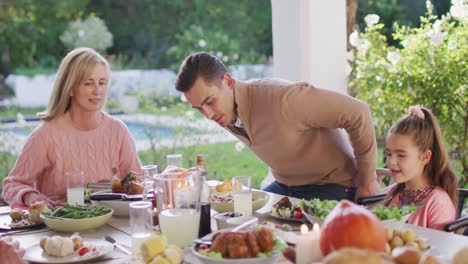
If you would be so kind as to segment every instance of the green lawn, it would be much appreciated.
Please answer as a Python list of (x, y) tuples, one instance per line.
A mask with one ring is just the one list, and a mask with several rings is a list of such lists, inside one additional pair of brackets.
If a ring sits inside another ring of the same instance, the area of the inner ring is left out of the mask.
[[(189, 167), (194, 166), (196, 154), (206, 154), (206, 164), (209, 174), (209, 179), (215, 179), (215, 172), (218, 179), (223, 179), (230, 178), (234, 176), (251, 175), (253, 178), (253, 187), (259, 188), (261, 182), (268, 172), (267, 166), (252, 152), (246, 146), (241, 152), (235, 151), (235, 142), (227, 143), (205, 144), (196, 146), (176, 148), (164, 148), (157, 151), (140, 151), (139, 154), (141, 160), (144, 165), (151, 164), (156, 164), (163, 170), (166, 165), (165, 156), (170, 153), (179, 153), (183, 155), (183, 167)], [(140, 108), (139, 112), (175, 116), (185, 116), (187, 111), (195, 111), (194, 118), (203, 118), (201, 114), (191, 108), (187, 103), (175, 102), (171, 101), (167, 102), (163, 100), (162, 102), (147, 101), (140, 104)], [(16, 157), (10, 154), (0, 152), (0, 181), (4, 178), (14, 165)], [(13, 107), (1, 112), (0, 117), (15, 117), (18, 112), (28, 115), (32, 115), (44, 109), (40, 108), (20, 108)], [(382, 157), (383, 150), (379, 149), (378, 167), (383, 167)], [(169, 105), (167, 109), (162, 106)]]
[(38, 112), (41, 112), (45, 110), (45, 108), (43, 107), (19, 108), (21, 107), (9, 107), (7, 108), (0, 108), (0, 118), (16, 118), (18, 113), (20, 113), (21, 112), (24, 116), (33, 115), (35, 116)]
[[(226, 179), (234, 176), (251, 175), (253, 178), (253, 187), (259, 188), (261, 182), (268, 172), (267, 166), (251, 151), (246, 147), (240, 152), (235, 151), (235, 142), (221, 143), (172, 149), (162, 149), (154, 153), (150, 151), (140, 151), (139, 156), (143, 164), (156, 164), (162, 169), (166, 167), (165, 156), (169, 153), (179, 153), (183, 155), (183, 167), (189, 167), (194, 166), (196, 154), (206, 154), (206, 165), (210, 179), (215, 179), (215, 171), (218, 179)], [(0, 153), (1, 162), (0, 163), (0, 182), (5, 177), (14, 165), (16, 156), (6, 153)], [(382, 149), (379, 149), (379, 167), (383, 167), (382, 158)]]
[(154, 153), (150, 151), (143, 151), (138, 153), (143, 164), (156, 164), (163, 170), (166, 166), (165, 155), (171, 153), (178, 153), (183, 155), (183, 167), (194, 167), (196, 154), (205, 154), (206, 167), (209, 173), (209, 179), (216, 179), (215, 172), (219, 180), (230, 178), (234, 176), (251, 175), (253, 178), (253, 187), (259, 188), (261, 182), (268, 172), (267, 166), (252, 152), (247, 147), (238, 153), (235, 149), (235, 142), (230, 142), (226, 143), (220, 143), (188, 147), (171, 149), (162, 149)]

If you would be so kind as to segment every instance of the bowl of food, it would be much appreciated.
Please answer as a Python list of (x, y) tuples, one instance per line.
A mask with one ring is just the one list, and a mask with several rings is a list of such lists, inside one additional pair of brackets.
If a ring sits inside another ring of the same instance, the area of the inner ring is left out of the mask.
[(107, 223), (114, 213), (114, 209), (103, 206), (92, 206), (92, 207), (77, 205), (68, 205), (53, 208), (49, 211), (44, 211), (40, 216), (46, 226), (57, 231), (66, 232), (79, 232), (92, 229), (95, 229)]
[(244, 216), (243, 213), (227, 212), (221, 212), (223, 213), (218, 213), (213, 216), (216, 221), (218, 230), (223, 229), (229, 227), (229, 225), (227, 222), (228, 219), (238, 218), (242, 218)]
[[(233, 196), (231, 192), (211, 192), (211, 208), (219, 213), (224, 212), (234, 212), (234, 205)], [(266, 192), (258, 190), (252, 190), (252, 211), (254, 212), (260, 209), (267, 204), (271, 196)]]
[(257, 228), (252, 230), (243, 232), (216, 232), (203, 237), (202, 240), (212, 240), (211, 247), (204, 244), (200, 245), (195, 245), (192, 249), (193, 254), (203, 262), (208, 264), (223, 263), (263, 264), (276, 263), (281, 255), (283, 250), (287, 248), (287, 244), (283, 241), (275, 236), (272, 231), (266, 228)]

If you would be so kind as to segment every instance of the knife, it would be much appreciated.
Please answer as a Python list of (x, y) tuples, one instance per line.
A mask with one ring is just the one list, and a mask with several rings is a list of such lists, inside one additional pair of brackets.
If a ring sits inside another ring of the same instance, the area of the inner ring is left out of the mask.
[[(143, 200), (143, 194), (129, 195), (122, 193), (95, 193), (90, 195), (90, 200), (99, 201), (111, 200), (132, 201), (138, 201)], [(153, 193), (148, 193), (147, 196), (149, 198), (154, 198), (154, 197)]]
[(96, 182), (94, 183), (89, 183), (87, 184), (87, 188), (94, 189), (111, 189), (112, 187), (112, 183), (108, 182)]

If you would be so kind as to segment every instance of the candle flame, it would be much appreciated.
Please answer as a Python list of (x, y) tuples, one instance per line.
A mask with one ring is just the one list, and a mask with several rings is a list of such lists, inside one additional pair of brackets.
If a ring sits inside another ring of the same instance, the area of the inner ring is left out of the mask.
[(308, 227), (306, 226), (308, 225), (302, 224), (300, 228), (301, 234), (307, 234), (309, 231)]
[(318, 224), (316, 223), (314, 223), (313, 226), (312, 230), (316, 232), (319, 232), (320, 230), (320, 228)]

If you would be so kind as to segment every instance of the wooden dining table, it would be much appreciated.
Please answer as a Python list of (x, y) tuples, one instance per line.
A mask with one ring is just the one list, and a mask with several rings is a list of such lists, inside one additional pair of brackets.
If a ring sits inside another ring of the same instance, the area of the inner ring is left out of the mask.
[[(427, 240), (430, 246), (429, 253), (433, 255), (437, 256), (443, 260), (450, 260), (455, 253), (462, 248), (468, 246), (468, 238), (460, 235), (421, 227), (401, 222), (396, 221), (383, 221), (386, 228), (401, 230), (413, 230), (417, 236)], [(80, 234), (84, 241), (89, 240), (104, 239), (104, 236), (111, 236), (120, 244), (132, 251), (131, 244), (129, 217), (118, 217), (114, 216), (103, 226), (95, 230), (85, 231)], [(29, 230), (19, 233), (0, 233), (0, 236), (10, 236), (19, 242), (21, 247), (27, 250), (31, 247), (38, 244), (42, 237), (55, 235), (70, 236), (70, 233), (61, 233), (47, 228), (36, 230)], [(270, 198), (267, 204), (262, 208), (256, 211), (253, 215), (259, 218), (259, 223), (265, 220), (280, 224), (287, 223), (292, 225), (295, 230), (300, 223), (296, 223), (288, 222), (276, 219), (270, 216), (269, 212), (274, 204), (285, 196), (270, 193)], [(116, 247), (114, 250), (100, 258), (87, 263), (135, 263), (139, 260), (124, 253)], [(186, 248), (184, 256), (183, 263), (197, 264), (202, 263), (199, 259), (192, 254), (190, 248)], [(0, 224), (9, 220), (9, 207), (0, 207)], [(292, 263), (282, 257), (277, 263), (283, 264)], [(299, 199), (289, 197), (292, 203), (300, 201)], [(216, 224), (212, 217), (212, 229), (216, 230)], [(212, 216), (216, 213), (212, 209)]]

